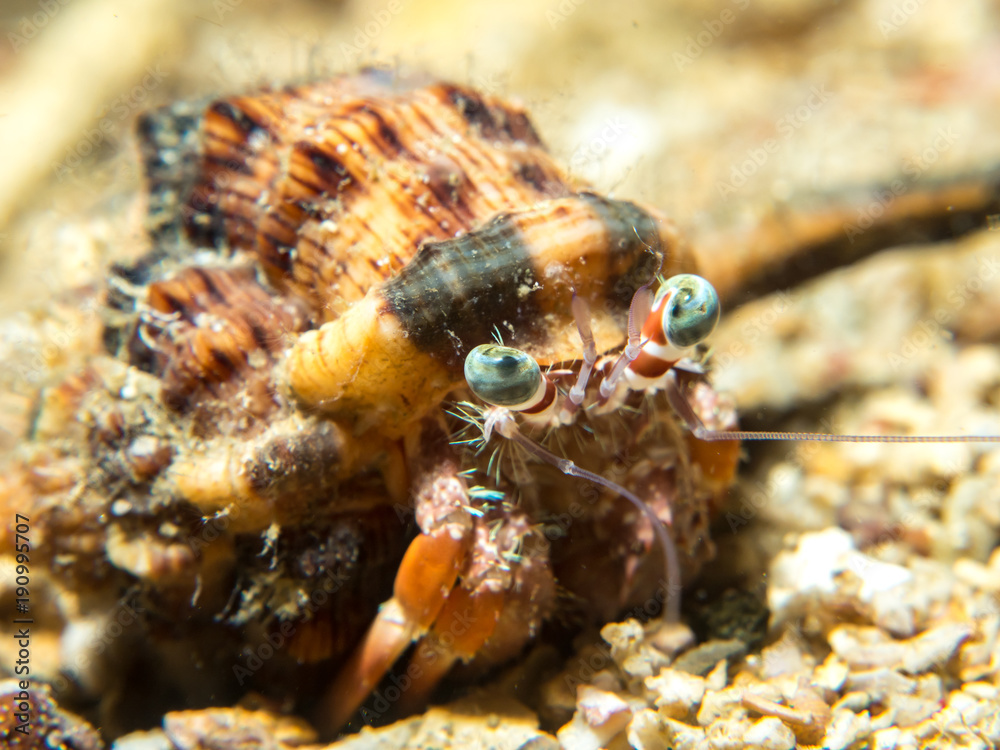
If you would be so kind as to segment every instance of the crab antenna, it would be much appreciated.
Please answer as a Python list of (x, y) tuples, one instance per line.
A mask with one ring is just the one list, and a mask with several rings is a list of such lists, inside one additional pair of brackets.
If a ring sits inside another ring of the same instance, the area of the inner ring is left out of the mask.
[(1000, 436), (943, 435), (939, 436), (875, 435), (858, 435), (800, 432), (762, 431), (715, 431), (702, 427), (693, 432), (697, 439), (707, 441), (742, 440), (778, 440), (808, 442), (865, 443), (1000, 443)]
[(566, 475), (584, 479), (609, 489), (626, 499), (647, 516), (650, 521), (662, 549), (667, 580), (667, 589), (665, 593), (665, 618), (668, 623), (679, 622), (680, 607), (681, 577), (677, 550), (662, 521), (646, 503), (633, 493), (620, 485), (595, 473), (578, 467), (572, 460), (561, 458), (521, 433), (512, 417), (500, 427), (503, 435), (537, 458), (554, 466)]
[(650, 295), (649, 288), (651, 281), (637, 289), (630, 305), (628, 321), (628, 342), (615, 364), (611, 372), (602, 382), (600, 386), (600, 395), (603, 400), (610, 397), (618, 380), (627, 368), (639, 355), (645, 342), (641, 338), (641, 322), (645, 321), (650, 311)]
[(739, 440), (776, 440), (808, 442), (855, 443), (1000, 443), (1000, 436), (945, 435), (941, 436), (867, 435), (838, 434), (805, 432), (759, 431), (718, 431), (707, 428), (695, 412), (682, 392), (674, 377), (666, 379), (665, 391), (671, 406), (695, 437), (700, 440), (709, 442)]

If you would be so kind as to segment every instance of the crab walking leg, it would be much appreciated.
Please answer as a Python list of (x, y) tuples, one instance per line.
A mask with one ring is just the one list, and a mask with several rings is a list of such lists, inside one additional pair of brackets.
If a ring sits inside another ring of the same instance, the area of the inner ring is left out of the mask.
[(342, 728), (390, 668), (414, 640), (425, 634), (438, 617), (457, 581), (472, 543), (472, 534), (449, 523), (441, 526), (431, 534), (421, 534), (414, 539), (404, 556), (395, 580), (393, 597), (384, 604), (362, 641), (321, 700), (317, 713), (317, 725), (327, 734), (332, 735)]

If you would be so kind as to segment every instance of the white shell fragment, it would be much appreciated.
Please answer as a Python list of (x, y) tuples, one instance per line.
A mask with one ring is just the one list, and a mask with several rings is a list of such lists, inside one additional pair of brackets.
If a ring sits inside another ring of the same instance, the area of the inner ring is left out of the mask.
[(762, 750), (793, 750), (796, 746), (796, 740), (792, 731), (779, 718), (767, 717), (756, 722), (743, 736), (747, 747)]
[(578, 709), (571, 722), (560, 729), (557, 736), (562, 747), (568, 750), (599, 750), (604, 747), (617, 735), (627, 727), (632, 717), (632, 711), (628, 704), (614, 693), (597, 689), (589, 686), (581, 686), (578, 691)]
[(657, 676), (646, 679), (645, 684), (648, 690), (654, 694), (654, 704), (667, 717), (681, 719), (694, 712), (704, 696), (706, 687), (704, 678), (668, 668), (663, 668)]

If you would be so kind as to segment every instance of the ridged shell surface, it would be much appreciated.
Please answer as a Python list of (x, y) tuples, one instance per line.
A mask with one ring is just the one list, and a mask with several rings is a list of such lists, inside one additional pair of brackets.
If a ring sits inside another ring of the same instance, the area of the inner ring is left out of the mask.
[[(218, 421), (210, 401), (240, 400), (256, 418), (291, 405), (335, 415), (355, 429), (401, 434), (462, 381), (461, 364), (467, 351), (498, 336), (536, 356), (544, 364), (574, 359), (580, 354), (569, 304), (574, 294), (588, 300), (599, 349), (618, 345), (631, 295), (657, 273), (691, 268), (668, 221), (642, 207), (581, 191), (548, 155), (522, 109), (451, 83), (419, 87), (376, 72), (208, 103), (201, 113), (176, 107), (146, 115), (140, 125), (150, 187), (151, 230), (160, 247), (142, 266), (122, 270), (131, 282), (147, 282), (145, 294), (132, 303), (139, 314), (127, 345), (130, 361), (162, 377), (164, 402), (181, 411), (200, 407)], [(213, 247), (222, 252), (192, 256), (186, 247)]]

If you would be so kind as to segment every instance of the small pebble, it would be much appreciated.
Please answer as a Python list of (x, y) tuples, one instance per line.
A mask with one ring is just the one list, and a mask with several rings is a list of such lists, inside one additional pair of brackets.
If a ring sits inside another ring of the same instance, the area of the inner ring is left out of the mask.
[(849, 674), (849, 667), (834, 654), (830, 654), (823, 663), (814, 671), (812, 681), (815, 686), (834, 692), (839, 692), (844, 684)]
[(720, 660), (712, 670), (705, 678), (705, 688), (711, 690), (721, 690), (725, 688), (727, 682), (728, 672), (728, 662), (725, 660)]
[(706, 739), (704, 730), (698, 727), (694, 727), (678, 721), (667, 718), (662, 720), (670, 747), (674, 750), (703, 750)]
[(876, 731), (873, 736), (874, 740), (874, 750), (894, 750), (897, 748), (899, 739), (901, 735), (901, 730), (896, 726)]
[(613, 738), (627, 727), (632, 717), (632, 712), (628, 704), (615, 694), (586, 685), (578, 687), (578, 709), (570, 722), (558, 730), (557, 737), (562, 747), (568, 750), (599, 750), (609, 744)]
[(867, 711), (857, 714), (845, 708), (834, 709), (832, 720), (824, 739), (823, 746), (824, 750), (844, 750), (859, 740), (863, 738), (869, 733), (871, 721)]
[(751, 722), (746, 719), (734, 719), (718, 722), (707, 728), (705, 733), (706, 741), (705, 746), (711, 750), (742, 750), (745, 746), (743, 739), (744, 734), (751, 727)]
[(621, 725), (619, 729), (624, 727), (624, 723), (631, 715), (631, 711), (627, 703), (615, 694), (588, 686), (581, 686), (578, 693), (578, 706), (585, 722), (590, 726), (596, 728), (608, 727)]
[(743, 738), (747, 747), (762, 750), (793, 750), (796, 746), (796, 741), (793, 731), (780, 720), (774, 717), (765, 717), (758, 721), (745, 733)]
[(997, 701), (999, 692), (997, 687), (985, 682), (972, 682), (965, 684), (962, 688), (963, 692), (981, 700), (990, 700)]
[(659, 714), (651, 709), (645, 709), (636, 713), (628, 727), (627, 738), (629, 745), (635, 750), (668, 750), (671, 746), (667, 736), (667, 730)]
[(119, 738), (112, 743), (111, 750), (175, 750), (175, 746), (161, 729), (147, 731), (138, 731)]
[(973, 634), (973, 630), (969, 625), (962, 623), (948, 623), (925, 632), (907, 642), (908, 649), (902, 667), (903, 671), (913, 674), (918, 674), (943, 665), (950, 659), (960, 645)]
[(669, 668), (663, 668), (657, 676), (645, 679), (646, 688), (653, 693), (655, 705), (667, 717), (681, 719), (695, 712), (705, 693), (705, 680), (695, 675)]
[(730, 660), (742, 657), (747, 651), (746, 645), (741, 641), (733, 639), (727, 640), (712, 640), (698, 646), (682, 654), (672, 665), (675, 669), (703, 676), (707, 674), (717, 665), (720, 660)]
[(647, 640), (654, 646), (668, 656), (672, 656), (692, 646), (695, 641), (694, 633), (685, 623), (663, 623)]
[(730, 687), (717, 691), (707, 691), (702, 699), (700, 708), (697, 715), (697, 723), (704, 727), (709, 726), (718, 720), (746, 716), (746, 711), (743, 706), (743, 688)]

